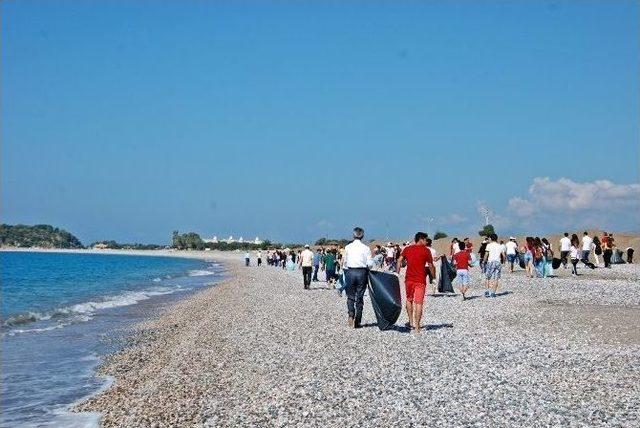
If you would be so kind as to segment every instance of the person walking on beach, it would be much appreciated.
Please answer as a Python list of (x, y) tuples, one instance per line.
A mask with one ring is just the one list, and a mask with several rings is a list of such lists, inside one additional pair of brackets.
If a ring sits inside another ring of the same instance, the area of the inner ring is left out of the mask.
[(326, 274), (327, 287), (331, 289), (332, 288), (337, 276), (335, 271), (336, 265), (336, 250), (334, 247), (333, 249), (326, 251), (323, 257), (323, 268)]
[(298, 259), (300, 268), (302, 268), (303, 276), (304, 289), (309, 289), (311, 282), (313, 263), (314, 253), (309, 249), (309, 245), (305, 245), (305, 249), (300, 254)]
[(602, 247), (599, 239), (598, 236), (594, 236), (593, 239), (593, 249), (595, 264), (598, 267), (602, 266), (601, 265), (599, 256), (603, 255), (602, 254)]
[(245, 260), (245, 265), (246, 267), (250, 266), (250, 254), (247, 250), (244, 256)]
[(262, 253), (259, 249), (257, 252), (257, 266), (261, 266), (262, 264)]
[[(479, 248), (478, 252), (480, 259), (480, 268), (483, 273), (485, 272), (486, 264), (485, 260), (486, 248), (489, 243), (488, 237), (484, 237)], [(455, 251), (454, 251), (452, 255), (453, 256), (459, 249)]]
[(590, 264), (589, 259), (589, 255), (592, 250), (593, 244), (593, 240), (589, 235), (587, 231), (584, 231), (582, 241), (582, 248), (581, 259), (585, 265), (589, 266)]
[(431, 269), (427, 269), (427, 274), (429, 282), (429, 284), (433, 284), (436, 278), (435, 262), (437, 259), (437, 252), (432, 246), (432, 239), (428, 238), (426, 240), (426, 245), (428, 250), (430, 251), (434, 266), (434, 272), (432, 273)]
[(502, 248), (498, 242), (498, 236), (494, 233), (490, 235), (490, 243), (486, 245), (486, 250), (484, 255), (485, 267), (485, 274), (487, 281), (487, 291), (485, 291), (485, 297), (496, 297), (496, 292), (498, 288), (502, 265), (501, 261), (502, 257)]
[(605, 231), (600, 241), (602, 246), (603, 252), (603, 259), (605, 268), (611, 268), (611, 260), (613, 253), (613, 240)]
[(317, 282), (319, 281), (318, 276), (318, 272), (320, 268), (321, 263), (323, 254), (321, 248), (318, 248), (315, 253), (313, 257), (313, 275), (312, 280), (313, 282)]
[(560, 258), (564, 269), (566, 269), (567, 268), (568, 258), (570, 252), (571, 246), (571, 239), (570, 241), (568, 232), (564, 232), (564, 237), (560, 239)]
[(466, 301), (466, 292), (468, 291), (470, 282), (469, 269), (471, 261), (471, 252), (466, 247), (465, 242), (459, 242), (460, 251), (453, 256), (453, 261), (457, 271), (456, 279), (460, 293), (462, 294), (462, 300)]
[(574, 233), (571, 238), (570, 256), (572, 267), (572, 276), (578, 276), (577, 267), (581, 255), (580, 250), (580, 244), (578, 236)]
[(554, 277), (553, 264), (553, 260), (554, 256), (553, 249), (551, 244), (546, 237), (541, 240), (542, 242), (545, 261), (543, 268), (543, 277)]
[(364, 230), (357, 226), (353, 231), (353, 241), (346, 246), (342, 263), (345, 270), (345, 286), (347, 297), (348, 323), (349, 327), (359, 328), (361, 323), (363, 307), (364, 306), (363, 299), (366, 288), (368, 284), (368, 270), (373, 264), (373, 262), (370, 248), (361, 242), (364, 236)]
[(529, 277), (533, 279), (534, 271), (534, 266), (533, 262), (534, 258), (534, 237), (525, 237), (524, 259), (526, 272)]
[(406, 261), (405, 287), (406, 291), (406, 308), (409, 321), (411, 327), (416, 333), (420, 332), (424, 298), (426, 290), (426, 286), (427, 268), (434, 277), (435, 271), (431, 251), (427, 248), (426, 244), (428, 237), (424, 232), (417, 232), (414, 238), (414, 244), (406, 246), (402, 251), (399, 258), (396, 271), (399, 275), (404, 261)]
[(509, 272), (512, 273), (514, 272), (514, 264), (518, 256), (517, 250), (518, 248), (517, 242), (513, 236), (511, 236), (508, 241), (505, 245), (505, 251), (508, 263), (509, 263)]

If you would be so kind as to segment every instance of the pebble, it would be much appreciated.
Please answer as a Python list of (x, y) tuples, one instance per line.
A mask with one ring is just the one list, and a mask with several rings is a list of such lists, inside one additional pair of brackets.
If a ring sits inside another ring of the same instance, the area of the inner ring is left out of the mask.
[[(640, 426), (640, 268), (636, 265), (620, 265), (610, 269), (582, 270), (576, 279), (560, 268), (557, 278), (529, 279), (520, 271), (502, 274), (502, 296), (485, 299), (478, 270), (472, 270), (472, 299), (462, 303), (461, 299), (429, 295), (425, 302), (424, 331), (418, 335), (395, 331), (380, 331), (374, 326), (354, 330), (347, 327), (345, 298), (316, 281), (308, 292), (302, 289), (302, 274), (266, 266), (244, 268), (241, 255), (215, 252), (214, 256), (229, 268), (230, 279), (179, 302), (138, 327), (138, 334), (128, 347), (108, 358), (99, 373), (115, 377), (113, 386), (77, 405), (73, 410), (102, 412), (102, 427), (129, 426), (277, 426), (352, 427), (403, 426)], [(366, 296), (363, 324), (375, 324), (375, 318)], [(396, 325), (403, 326), (407, 320), (404, 311)]]

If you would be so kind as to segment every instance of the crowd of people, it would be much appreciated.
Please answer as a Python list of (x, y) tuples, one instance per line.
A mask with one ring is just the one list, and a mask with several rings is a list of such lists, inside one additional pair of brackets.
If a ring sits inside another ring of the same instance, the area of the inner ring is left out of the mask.
[[(603, 233), (601, 237), (591, 235), (585, 231), (580, 239), (577, 234), (564, 233), (556, 248), (546, 237), (526, 237), (520, 245), (513, 236), (506, 242), (499, 240), (496, 234), (485, 236), (475, 254), (473, 244), (469, 238), (453, 239), (449, 247), (449, 254), (438, 255), (430, 238), (423, 232), (415, 233), (414, 242), (395, 243), (389, 242), (385, 245), (377, 245), (373, 248), (363, 243), (364, 229), (357, 227), (353, 233), (353, 241), (344, 247), (334, 246), (312, 250), (309, 245), (298, 251), (288, 249), (272, 249), (266, 252), (266, 265), (282, 269), (303, 271), (303, 289), (309, 289), (312, 283), (320, 281), (318, 274), (324, 271), (326, 287), (347, 295), (348, 326), (357, 328), (361, 325), (363, 298), (368, 281), (368, 271), (372, 269), (388, 271), (399, 274), (405, 268), (405, 305), (411, 330), (419, 333), (424, 300), (428, 285), (434, 283), (438, 277), (435, 263), (446, 264), (455, 272), (455, 283), (464, 302), (471, 285), (470, 268), (479, 268), (485, 298), (496, 298), (504, 265), (512, 274), (518, 266), (531, 278), (546, 278), (555, 276), (553, 270), (571, 267), (571, 274), (577, 276), (580, 262), (588, 269), (611, 268), (611, 264), (632, 263), (634, 250), (627, 247), (625, 262), (623, 252), (617, 248), (612, 233)], [(262, 251), (256, 251), (255, 256), (257, 265), (262, 266)], [(246, 267), (251, 265), (251, 253), (247, 251), (245, 258)]]

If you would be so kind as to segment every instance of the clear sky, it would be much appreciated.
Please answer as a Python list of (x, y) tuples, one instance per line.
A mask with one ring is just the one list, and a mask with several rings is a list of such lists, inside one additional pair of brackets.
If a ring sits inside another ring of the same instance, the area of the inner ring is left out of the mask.
[(203, 235), (264, 237), (286, 242), (347, 235), (354, 225), (362, 225), (370, 237), (407, 236), (426, 227), (424, 217), (434, 217), (432, 228), (460, 234), (477, 231), (482, 221), (477, 209), (481, 201), (492, 210), (499, 232), (554, 232), (563, 227), (605, 226), (617, 230), (638, 230), (639, 51), (637, 1), (389, 1), (385, 2), (215, 1), (2, 1), (2, 24), (2, 222), (47, 223), (67, 228), (85, 243), (100, 239), (168, 243), (171, 230), (195, 231)]

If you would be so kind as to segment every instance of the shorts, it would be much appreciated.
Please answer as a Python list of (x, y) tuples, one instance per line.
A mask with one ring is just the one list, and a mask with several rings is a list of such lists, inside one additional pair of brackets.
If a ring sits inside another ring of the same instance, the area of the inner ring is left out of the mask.
[(507, 259), (509, 263), (513, 263), (517, 261), (518, 257), (517, 258), (517, 254), (507, 254)]
[(501, 270), (502, 266), (500, 261), (492, 261), (488, 263), (485, 270), (486, 278), (489, 280), (496, 280), (500, 279), (501, 275)]
[(426, 284), (412, 281), (405, 281), (406, 293), (406, 298), (408, 302), (414, 302), (417, 304), (421, 304), (424, 302), (424, 298), (426, 290)]
[(529, 251), (527, 251), (524, 256), (524, 260), (526, 264), (527, 264), (532, 261), (533, 261), (533, 256), (531, 252)]
[(465, 286), (469, 284), (470, 278), (468, 271), (469, 270), (463, 269), (458, 269), (456, 278), (457, 284)]

